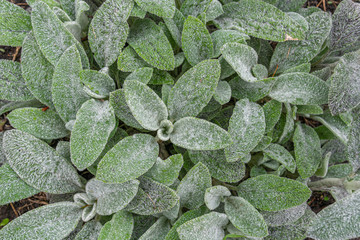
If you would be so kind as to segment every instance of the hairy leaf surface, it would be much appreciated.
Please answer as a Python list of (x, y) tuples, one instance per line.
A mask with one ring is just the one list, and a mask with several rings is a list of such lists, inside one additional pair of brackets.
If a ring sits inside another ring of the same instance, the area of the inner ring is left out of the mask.
[(29, 133), (34, 136), (38, 138), (45, 139), (57, 139), (62, 138), (68, 136), (70, 132), (66, 128), (64, 123), (58, 114), (54, 111), (49, 109), (45, 111), (39, 108), (20, 108), (12, 111), (7, 117), (13, 127), (25, 132)]
[(180, 171), (183, 165), (183, 158), (181, 154), (176, 154), (169, 157), (165, 160), (161, 160), (160, 158), (157, 158), (157, 160), (153, 167), (148, 171), (145, 175), (165, 185), (169, 186), (173, 184), (178, 177)]
[(112, 219), (105, 224), (101, 230), (98, 240), (130, 240), (134, 227), (134, 220), (132, 214), (125, 211), (120, 211), (113, 215)]
[(220, 65), (218, 60), (204, 60), (193, 67), (186, 72), (179, 78), (174, 86), (171, 90), (168, 99), (168, 107), (170, 119), (178, 120), (184, 117), (195, 116), (199, 114), (204, 107), (208, 104), (216, 90), (220, 75)]
[(21, 64), (18, 62), (7, 60), (0, 60), (0, 99), (4, 100), (13, 101), (26, 101), (30, 100), (34, 98), (31, 93), (27, 87), (23, 78), (21, 74)]
[(202, 119), (195, 118), (191, 117), (186, 117), (181, 119), (174, 124), (174, 129), (170, 136), (171, 142), (181, 147), (192, 150), (214, 150), (221, 149), (231, 144), (231, 138), (228, 132), (214, 124)]
[(247, 45), (234, 42), (225, 44), (221, 49), (221, 52), (226, 61), (227, 61), (240, 77), (242, 79), (248, 82), (255, 82), (259, 80), (255, 77), (254, 77), (251, 70), (253, 66), (257, 63), (258, 58), (257, 54), (254, 49), (253, 49)]
[(78, 191), (81, 186), (82, 186), (80, 178), (76, 171), (66, 159), (62, 157), (52, 148), (42, 141), (25, 132), (21, 132), (20, 130), (12, 130), (5, 133), (3, 145), (7, 160), (8, 160), (10, 165), (14, 170), (25, 182), (39, 190), (56, 194), (73, 192)]
[(265, 175), (261, 175), (256, 177), (250, 178), (243, 182), (238, 186), (238, 194), (242, 197), (248, 201), (256, 208), (261, 210), (270, 211), (277, 211), (287, 209), (301, 204), (309, 198), (311, 194), (311, 190), (305, 185), (297, 181), (283, 177), (279, 177), (274, 175), (267, 174)]
[(55, 68), (52, 85), (52, 99), (57, 112), (66, 124), (71, 120), (75, 120), (77, 111), (82, 107), (80, 106), (90, 98), (83, 90), (80, 80), (79, 74), (82, 69), (80, 57), (79, 53), (74, 45), (64, 52)]
[(167, 211), (173, 208), (178, 202), (179, 198), (173, 189), (170, 188), (147, 177), (141, 177), (140, 182), (140, 187), (138, 192), (133, 201), (128, 205), (127, 210), (133, 213), (141, 215), (151, 215)]
[(319, 165), (322, 158), (321, 147), (320, 139), (314, 129), (307, 125), (303, 124), (297, 124), (294, 134), (293, 138), (295, 154), (296, 163), (298, 171), (301, 177), (304, 178), (310, 177), (314, 175)]
[(225, 211), (231, 223), (238, 229), (247, 236), (256, 237), (264, 237), (268, 234), (267, 230), (267, 226), (262, 216), (249, 202), (244, 199), (240, 197), (230, 197), (225, 199)]
[(270, 67), (270, 72), (274, 72), (277, 67), (276, 73), (281, 73), (292, 68), (302, 64), (310, 62), (320, 51), (322, 46), (324, 42), (327, 38), (330, 32), (332, 24), (331, 17), (328, 13), (322, 12), (317, 12), (305, 18), (309, 25), (309, 30), (307, 31), (305, 39), (300, 41), (289, 41), (280, 43), (277, 45), (271, 60)]
[(189, 63), (193, 66), (204, 60), (209, 59), (213, 54), (213, 45), (211, 37), (206, 27), (202, 21), (195, 17), (189, 16), (185, 21), (182, 33), (182, 48), (186, 58)]
[(354, 108), (360, 104), (360, 81), (358, 77), (360, 73), (359, 65), (360, 63), (360, 49), (359, 51), (347, 54), (342, 57), (337, 65), (334, 70), (334, 72), (330, 79), (331, 84), (329, 92), (329, 107), (333, 115), (338, 115), (336, 114), (347, 112)]
[(114, 110), (116, 116), (127, 125), (133, 127), (137, 129), (143, 129), (143, 128), (137, 121), (134, 117), (131, 111), (126, 102), (125, 96), (124, 89), (119, 89), (115, 91), (110, 93), (110, 104)]
[(229, 126), (229, 133), (233, 141), (233, 142), (229, 147), (225, 148), (226, 159), (230, 162), (234, 162), (244, 157), (253, 149), (255, 148), (262, 138), (265, 132), (265, 126), (266, 128), (264, 112), (260, 105), (249, 101), (248, 99), (242, 99), (236, 103), (233, 114), (230, 119)]
[(206, 214), (197, 218), (188, 221), (177, 228), (177, 231), (181, 240), (191, 240), (195, 239), (200, 240), (215, 240), (222, 239), (225, 235), (223, 228), (225, 227), (228, 222), (228, 218), (227, 218), (226, 214), (215, 212), (210, 213)]
[(108, 101), (103, 102), (92, 99), (90, 99), (83, 104), (77, 113), (75, 124), (72, 130), (70, 143), (71, 153), (71, 158), (72, 162), (79, 170), (83, 170), (93, 164), (102, 152), (116, 125), (116, 120), (115, 115)]
[(124, 85), (124, 90), (126, 102), (130, 109), (134, 117), (139, 123), (143, 128), (154, 131), (159, 129), (161, 120), (166, 120), (168, 116), (168, 112), (166, 106), (159, 96), (148, 86), (138, 81), (126, 81)]
[(209, 169), (211, 176), (221, 181), (228, 182), (237, 182), (244, 178), (245, 174), (245, 164), (240, 160), (233, 162), (227, 162), (225, 155), (224, 150), (218, 150), (214, 151), (188, 151), (192, 162), (196, 163), (201, 162)]
[(57, 17), (47, 4), (41, 1), (37, 1), (32, 7), (31, 22), (33, 27), (33, 31), (37, 42), (42, 52), (52, 65), (56, 66), (60, 58), (67, 49), (74, 45), (75, 45), (80, 54), (82, 66), (85, 68), (89, 68), (89, 63), (84, 49), (80, 43), (76, 39), (67, 29), (65, 26)]
[(91, 179), (86, 186), (86, 193), (95, 198), (97, 202), (96, 212), (101, 215), (110, 215), (119, 211), (128, 205), (132, 199), (137, 195), (138, 187), (140, 182), (137, 180), (130, 180), (130, 181), (118, 184), (116, 183), (105, 183), (101, 181), (95, 179)]
[(5, 226), (0, 232), (0, 239), (17, 239), (21, 240), (32, 239), (63, 239), (73, 231), (77, 225), (81, 217), (82, 209), (77, 204), (70, 202), (61, 202), (53, 204), (46, 205), (28, 212), (15, 219)]
[(283, 102), (299, 105), (324, 104), (328, 102), (327, 95), (328, 97), (329, 88), (327, 84), (322, 79), (318, 78), (313, 75), (306, 73), (301, 73), (292, 73), (284, 74), (278, 77), (269, 95), (271, 97), (278, 101)]
[(52, 85), (52, 80), (54, 69), (52, 65), (45, 57), (42, 53), (38, 45), (32, 32), (25, 37), (22, 48), (21, 55), (21, 65), (22, 75), (26, 83), (27, 87), (34, 96), (41, 102), (45, 104), (51, 108), (54, 108), (52, 101), (51, 89)]
[(152, 13), (160, 17), (167, 18), (173, 18), (173, 17), (175, 13), (175, 1), (173, 0), (162, 0), (158, 1), (152, 0), (136, 0), (135, 2), (144, 10), (150, 13)]
[(32, 28), (30, 20), (30, 15), (25, 10), (11, 2), (5, 0), (1, 0), (0, 3), (1, 7), (0, 12), (0, 45), (13, 46), (13, 47), (18, 46), (22, 46), (22, 43), (27, 34)]
[(0, 205), (4, 205), (9, 203), (18, 201), (36, 194), (40, 191), (30, 186), (19, 177), (11, 168), (9, 164), (6, 163), (0, 167), (0, 187), (2, 190), (0, 196)]
[(189, 209), (195, 209), (199, 207), (204, 204), (204, 198), (205, 192), (207, 188), (211, 187), (211, 176), (208, 169), (203, 163), (200, 162), (190, 169), (190, 170), (186, 175), (181, 181), (176, 191), (180, 198), (180, 205)]
[(175, 60), (173, 52), (170, 44), (164, 33), (159, 26), (157, 26), (155, 22), (150, 19), (138, 19), (132, 26), (127, 41), (129, 44), (140, 56), (143, 59), (149, 64), (161, 70), (173, 70), (175, 65)]
[(308, 236), (317, 239), (322, 240), (331, 239), (338, 240), (355, 238), (360, 236), (360, 191), (356, 191), (356, 192), (347, 197), (342, 199), (320, 211), (311, 223), (309, 228), (307, 232)]
[(128, 35), (129, 29), (127, 22), (127, 20), (130, 14), (134, 4), (132, 0), (106, 0), (96, 12), (90, 24), (88, 36), (90, 47), (98, 64), (102, 67), (112, 65), (116, 60), (119, 55), (121, 50), (125, 44)]
[(96, 178), (105, 182), (118, 183), (122, 183), (136, 178), (142, 175), (150, 169), (154, 164), (157, 158), (159, 150), (159, 146), (155, 140), (151, 135), (141, 134), (135, 134), (135, 135), (127, 137), (122, 140), (118, 143), (109, 151), (107, 153), (99, 163)]
[(252, 0), (243, 0), (239, 2), (233, 2), (223, 5), (224, 14), (219, 18), (214, 21), (223, 28), (234, 28), (251, 36), (263, 39), (281, 42), (293, 39), (305, 39), (305, 30), (302, 25), (295, 21), (283, 12), (272, 5), (262, 1)]

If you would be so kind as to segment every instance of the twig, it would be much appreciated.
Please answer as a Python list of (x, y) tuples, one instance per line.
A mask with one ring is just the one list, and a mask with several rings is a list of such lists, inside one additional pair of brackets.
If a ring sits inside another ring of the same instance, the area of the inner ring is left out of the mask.
[(289, 49), (287, 53), (286, 60), (288, 58), (290, 53), (291, 47), (289, 47)]
[(26, 199), (30, 202), (35, 203), (43, 205), (48, 205), (48, 203), (44, 201), (33, 200), (31, 199)]
[(21, 47), (16, 47), (16, 50), (14, 55), (13, 56), (12, 61), (15, 61)]
[(16, 216), (17, 217), (19, 217), (19, 215), (12, 203), (10, 203), (10, 205), (12, 209)]
[(275, 71), (272, 76), (273, 77), (274, 77), (278, 69), (279, 65), (277, 65)]

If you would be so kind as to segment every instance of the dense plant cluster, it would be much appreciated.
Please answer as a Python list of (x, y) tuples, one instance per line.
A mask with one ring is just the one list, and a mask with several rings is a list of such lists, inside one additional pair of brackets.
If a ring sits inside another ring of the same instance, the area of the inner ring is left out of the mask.
[[(0, 114), (10, 112), (6, 117), (15, 129), (1, 133), (2, 143), (0, 163), (0, 206), (43, 192), (49, 193), (51, 204), (30, 211), (10, 222), (0, 232), (0, 239), (86, 239), (197, 240), (252, 239), (300, 240), (309, 237), (322, 240), (343, 240), (360, 236), (360, 49), (360, 5), (350, 0), (343, 0), (333, 15), (316, 8), (302, 8), (305, 0), (176, 0), (27, 0), (31, 8), (27, 11), (5, 0), (0, 0), (0, 45), (21, 46), (21, 63), (0, 59)], [(314, 190), (331, 192), (336, 202), (315, 215), (306, 203)]]

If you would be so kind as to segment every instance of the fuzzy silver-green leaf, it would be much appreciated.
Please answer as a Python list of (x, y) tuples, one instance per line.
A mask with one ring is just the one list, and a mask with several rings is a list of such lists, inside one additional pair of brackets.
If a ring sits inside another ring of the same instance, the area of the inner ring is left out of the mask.
[(115, 127), (116, 123), (115, 115), (108, 101), (99, 101), (92, 99), (90, 99), (83, 104), (77, 113), (75, 124), (72, 130), (70, 143), (71, 153), (71, 158), (72, 162), (79, 170), (83, 170), (93, 164), (99, 156), (104, 148), (111, 134)]
[(88, 35), (90, 47), (98, 64), (102, 67), (111, 65), (115, 62), (119, 55), (121, 50), (125, 44), (129, 31), (127, 20), (130, 14), (134, 4), (132, 0), (106, 0), (96, 12), (91, 22)]
[(238, 194), (252, 204), (256, 208), (261, 210), (270, 211), (277, 211), (287, 209), (301, 204), (308, 200), (311, 194), (311, 190), (305, 185), (300, 182), (290, 179), (283, 177), (279, 177), (274, 175), (266, 174), (251, 178), (250, 178), (241, 183), (238, 187)]
[(105, 182), (120, 183), (134, 179), (142, 175), (150, 169), (154, 164), (157, 158), (159, 151), (159, 147), (156, 141), (151, 135), (141, 134), (135, 134), (135, 135), (127, 137), (122, 140), (118, 143), (109, 151), (105, 155), (98, 165), (98, 169), (96, 174), (96, 178)]
[(64, 158), (59, 155), (56, 151), (44, 142), (27, 133), (17, 130), (6, 131), (3, 142), (4, 150), (7, 159), (11, 167), (19, 176), (24, 181), (31, 186), (42, 191), (57, 194), (74, 192), (79, 190), (82, 185), (80, 178), (73, 166)]
[(25, 132), (29, 133), (38, 138), (45, 139), (57, 139), (65, 137), (69, 135), (70, 133), (66, 128), (64, 123), (58, 114), (54, 111), (49, 109), (45, 111), (39, 108), (20, 108), (12, 111), (7, 117), (13, 127)]

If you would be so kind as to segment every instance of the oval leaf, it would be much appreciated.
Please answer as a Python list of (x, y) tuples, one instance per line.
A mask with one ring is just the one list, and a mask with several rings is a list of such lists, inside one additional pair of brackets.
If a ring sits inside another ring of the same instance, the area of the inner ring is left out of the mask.
[(202, 240), (216, 240), (223, 239), (225, 235), (223, 228), (227, 225), (228, 221), (226, 214), (215, 212), (210, 213), (206, 214), (197, 218), (188, 221), (177, 228), (177, 231), (181, 240), (195, 240), (193, 239)]
[(297, 181), (286, 178), (273, 175), (266, 174), (251, 178), (241, 183), (238, 187), (238, 194), (252, 204), (255, 208), (267, 211), (277, 211), (290, 208), (301, 204), (309, 198), (311, 194), (311, 190), (305, 185)]
[(207, 188), (211, 187), (211, 176), (206, 166), (200, 162), (190, 169), (190, 170), (181, 181), (176, 190), (180, 198), (180, 205), (189, 209), (195, 209), (199, 207), (204, 204), (204, 198), (205, 192)]
[(156, 141), (151, 135), (141, 134), (137, 134), (125, 138), (118, 143), (109, 151), (107, 153), (99, 163), (96, 178), (105, 182), (120, 183), (134, 179), (142, 175), (150, 169), (154, 164), (157, 158), (159, 151), (159, 147)]
[(267, 226), (262, 216), (249, 202), (244, 199), (240, 197), (230, 197), (225, 199), (225, 211), (231, 223), (238, 229), (247, 236), (256, 237), (261, 238), (259, 237), (264, 237), (268, 235)]
[(172, 143), (181, 147), (192, 150), (214, 150), (221, 149), (231, 144), (231, 138), (228, 132), (214, 124), (202, 119), (194, 118), (190, 117), (186, 117), (181, 119), (174, 124), (174, 130), (170, 135), (170, 139)]
[(195, 17), (189, 16), (185, 21), (182, 33), (182, 48), (186, 58), (189, 63), (193, 66), (202, 61), (211, 58), (213, 54), (213, 45), (211, 37), (206, 27), (202, 21)]
[(319, 166), (322, 159), (321, 144), (320, 140), (315, 130), (309, 126), (304, 124), (297, 124), (294, 134), (293, 138), (296, 163), (300, 176), (305, 179), (314, 175)]
[(334, 72), (330, 79), (331, 83), (329, 94), (329, 107), (333, 115), (338, 115), (336, 114), (347, 112), (354, 108), (360, 104), (360, 98), (359, 94), (360, 90), (360, 81), (358, 77), (360, 74), (359, 63), (360, 65), (360, 51), (351, 53), (345, 54), (340, 60), (336, 67), (335, 66)]
[(129, 29), (127, 22), (128, 17), (129, 17), (134, 4), (132, 0), (106, 0), (96, 12), (90, 24), (88, 36), (89, 40), (89, 44), (97, 63), (102, 67), (109, 66), (115, 62), (125, 44), (128, 35)]
[(25, 213), (8, 224), (0, 231), (0, 239), (62, 239), (69, 235), (76, 227), (81, 217), (82, 209), (77, 204), (70, 202), (61, 202), (53, 204), (40, 207)]
[(205, 60), (190, 69), (181, 76), (177, 81), (175, 85), (171, 90), (168, 99), (168, 106), (170, 118), (176, 120), (185, 117), (198, 115), (205, 106), (210, 102), (211, 98), (215, 92), (220, 76), (221, 67), (218, 60)]
[(84, 103), (76, 114), (76, 119), (75, 124), (72, 130), (70, 144), (72, 162), (79, 170), (83, 170), (93, 164), (99, 156), (107, 143), (108, 140), (116, 125), (116, 119), (113, 111), (108, 101), (101, 102), (91, 99)]
[(136, 196), (132, 202), (127, 206), (126, 210), (139, 215), (151, 215), (164, 212), (169, 210), (173, 208), (178, 202), (180, 198), (176, 195), (175, 191), (170, 188), (147, 177), (141, 177), (140, 182), (140, 187), (138, 192)]
[(32, 6), (31, 22), (33, 27), (33, 31), (37, 42), (42, 52), (52, 65), (56, 66), (60, 58), (67, 49), (72, 46), (75, 45), (80, 54), (81, 58), (82, 65), (84, 68), (88, 68), (89, 64), (87, 56), (84, 49), (80, 43), (67, 29), (65, 26), (57, 17), (47, 4), (42, 1), (37, 1)]
[(207, 189), (206, 190), (204, 197), (204, 201), (206, 206), (211, 210), (213, 210), (217, 208), (224, 199), (226, 197), (227, 197), (231, 196), (231, 192), (225, 187), (220, 185), (216, 186), (214, 186)]
[(257, 64), (258, 58), (256, 51), (247, 45), (234, 42), (225, 44), (221, 49), (221, 52), (224, 58), (236, 72), (244, 81), (251, 82), (255, 82), (259, 80), (252, 75), (252, 67)]
[(129, 44), (146, 62), (155, 67), (161, 70), (173, 70), (175, 65), (175, 60), (173, 51), (169, 42), (165, 35), (159, 26), (154, 22), (150, 19), (138, 19), (132, 26), (127, 40)]
[(256, 0), (241, 0), (243, 1), (230, 3), (223, 6), (224, 14), (215, 22), (223, 28), (235, 27), (242, 32), (254, 37), (278, 42), (282, 42), (288, 40), (295, 40), (304, 39), (305, 35), (305, 31), (300, 24), (296, 22), (289, 16), (274, 6), (265, 2)]
[(45, 57), (42, 53), (34, 37), (33, 33), (29, 33), (24, 40), (21, 52), (21, 65), (22, 75), (25, 80), (26, 84), (28, 88), (31, 92), (38, 100), (51, 108), (54, 108), (52, 101), (51, 90), (54, 68), (52, 65)]
[(57, 112), (64, 121), (66, 123), (71, 120), (75, 120), (77, 111), (80, 109), (82, 104), (90, 98), (83, 90), (80, 80), (79, 74), (82, 69), (80, 57), (79, 53), (74, 45), (64, 52), (55, 68), (52, 85), (52, 96), (53, 102)]
[(140, 182), (137, 180), (132, 180), (120, 184), (114, 183), (105, 183), (101, 181), (95, 179), (91, 179), (86, 185), (86, 193), (91, 196), (95, 198), (97, 202), (96, 212), (101, 215), (110, 215), (119, 211), (128, 205), (132, 199), (137, 195), (138, 187)]
[(22, 108), (13, 110), (7, 117), (12, 126), (20, 130), (31, 134), (38, 138), (45, 139), (57, 139), (65, 137), (69, 135), (69, 132), (66, 128), (64, 123), (58, 114), (52, 110), (49, 109), (45, 111), (39, 108)]
[(5, 0), (1, 0), (0, 3), (1, 7), (0, 14), (0, 45), (11, 46), (15, 47), (16, 46), (21, 46), (25, 37), (27, 32), (31, 31), (32, 25), (31, 27), (30, 17), (29, 13), (20, 7), (11, 2)]
[(156, 131), (160, 126), (160, 122), (167, 119), (168, 115), (166, 106), (159, 96), (148, 86), (138, 81), (126, 81), (124, 85), (124, 90), (126, 102), (135, 118), (143, 128), (153, 131)]
[(278, 77), (269, 95), (272, 99), (273, 98), (278, 101), (283, 102), (299, 105), (327, 104), (327, 100), (329, 88), (326, 82), (315, 76), (307, 73), (297, 73), (284, 74)]
[(40, 190), (56, 194), (68, 193), (78, 191), (82, 185), (80, 178), (76, 171), (66, 159), (62, 157), (52, 148), (44, 142), (27, 133), (16, 130), (12, 130), (5, 133), (3, 144), (4, 151), (11, 167), (27, 184)]
[(234, 109), (233, 113), (230, 119), (229, 128), (229, 134), (232, 136), (233, 144), (226, 148), (225, 151), (227, 161), (232, 162), (236, 161), (244, 157), (253, 149), (254, 149), (261, 140), (265, 132), (265, 119), (264, 112), (260, 105), (249, 101), (248, 99), (244, 99), (237, 102)]
[(7, 60), (0, 60), (0, 99), (4, 100), (13, 101), (25, 101), (29, 100), (34, 99), (31, 93), (27, 87), (23, 78), (21, 74), (21, 64), (18, 62)]

